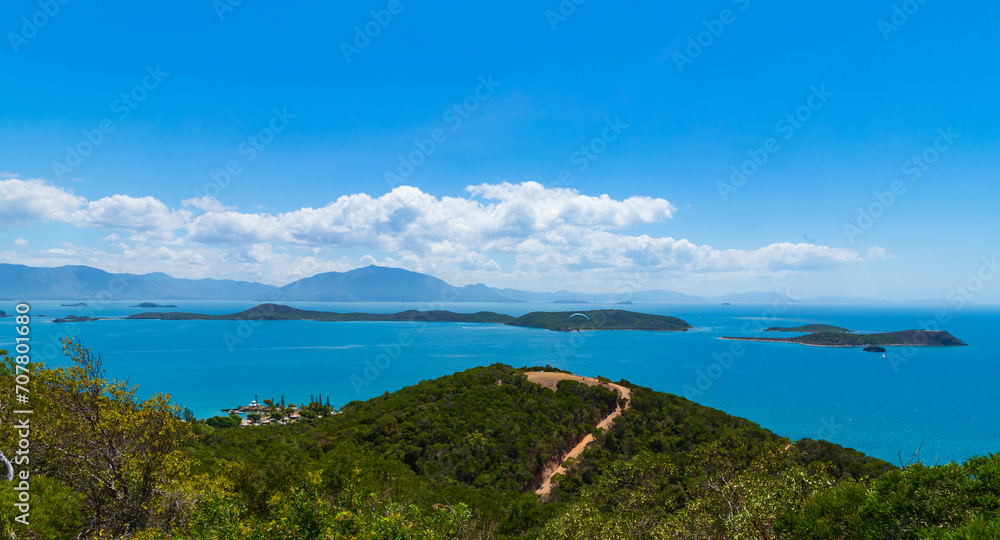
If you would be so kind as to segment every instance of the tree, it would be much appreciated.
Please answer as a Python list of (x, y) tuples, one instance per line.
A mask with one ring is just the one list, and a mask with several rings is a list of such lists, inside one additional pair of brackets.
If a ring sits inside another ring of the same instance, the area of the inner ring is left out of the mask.
[(169, 396), (156, 395), (141, 403), (135, 398), (136, 389), (123, 382), (106, 380), (99, 355), (95, 356), (78, 341), (63, 339), (63, 351), (72, 362), (71, 366), (36, 373), (36, 384), (41, 383), (36, 395), (37, 436), (31, 461), (38, 471), (68, 486), (83, 496), (83, 508), (86, 521), (81, 537), (101, 531), (113, 535), (128, 534), (145, 529), (150, 523), (157, 505), (169, 491), (171, 482), (187, 475), (188, 461), (178, 445), (188, 433), (175, 414), (177, 408), (169, 404)]
[(193, 412), (188, 408), (184, 406), (183, 413), (183, 417), (186, 422), (195, 422), (197, 419)]
[(237, 416), (235, 419), (233, 416), (215, 416), (207, 419), (205, 422), (207, 425), (217, 429), (224, 429), (228, 428), (239, 427), (242, 419)]
[(283, 394), (281, 396), (281, 406), (283, 409), (286, 405), (285, 404), (285, 398)]
[(248, 413), (247, 417), (251, 422), (255, 424), (259, 422), (261, 420), (262, 416), (261, 414), (257, 413)]

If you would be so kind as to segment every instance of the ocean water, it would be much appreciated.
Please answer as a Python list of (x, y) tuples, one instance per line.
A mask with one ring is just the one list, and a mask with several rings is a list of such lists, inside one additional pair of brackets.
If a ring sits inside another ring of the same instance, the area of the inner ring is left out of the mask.
[[(823, 438), (893, 462), (908, 461), (919, 448), (918, 460), (934, 464), (1000, 451), (1000, 401), (995, 399), (995, 387), (1000, 378), (1000, 308), (943, 309), (925, 306), (882, 306), (634, 304), (625, 309), (681, 317), (696, 327), (687, 333), (618, 332), (561, 332), (480, 324), (436, 323), (274, 321), (252, 324), (228, 321), (149, 321), (107, 320), (75, 324), (52, 324), (51, 317), (70, 315), (120, 317), (145, 310), (128, 307), (136, 302), (109, 302), (97, 309), (60, 306), (62, 302), (32, 302), (32, 341), (34, 358), (52, 366), (66, 363), (57, 346), (61, 337), (74, 336), (101, 355), (107, 375), (138, 385), (140, 396), (166, 392), (201, 418), (221, 414), (221, 409), (267, 398), (299, 403), (320, 393), (337, 406), (472, 367), (500, 362), (515, 366), (547, 364), (587, 375), (601, 375), (688, 397), (697, 402), (751, 420), (781, 436)], [(720, 340), (722, 336), (754, 337), (763, 327), (826, 323), (861, 331), (887, 331), (933, 327), (947, 316), (944, 328), (971, 345), (964, 348), (889, 348), (888, 358), (854, 349), (823, 348), (794, 345)], [(598, 309), (597, 305), (525, 303), (433, 305), (461, 313), (488, 310), (517, 315), (536, 310), (555, 311)], [(385, 303), (293, 303), (297, 308), (333, 311), (391, 312), (431, 307)], [(230, 313), (254, 306), (253, 302), (158, 302), (179, 304), (181, 312)], [(0, 319), (0, 349), (14, 347), (13, 319)], [(0, 302), (0, 309), (13, 313), (14, 302)]]

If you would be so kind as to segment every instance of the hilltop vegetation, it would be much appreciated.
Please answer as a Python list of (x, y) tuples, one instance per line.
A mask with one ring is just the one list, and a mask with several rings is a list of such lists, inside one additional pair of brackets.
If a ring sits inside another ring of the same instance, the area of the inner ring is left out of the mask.
[[(618, 383), (631, 389), (631, 407), (571, 467), (547, 502), (532, 493), (537, 473), (617, 405), (617, 393), (564, 380), (554, 392), (528, 382), (522, 371), (503, 365), (475, 368), (343, 407), (342, 412), (283, 426), (240, 428), (183, 419), (165, 395), (140, 401), (126, 384), (105, 379), (98, 358), (75, 342), (66, 342), (71, 368), (33, 369), (31, 472), (32, 515), (28, 530), (12, 520), (18, 515), (14, 484), (0, 482), (0, 536), (54, 540), (74, 538), (263, 540), (284, 539), (641, 539), (645, 538), (764, 539), (898, 539), (995, 538), (1000, 530), (1000, 456), (975, 457), (964, 464), (896, 467), (824, 441), (788, 441), (746, 420), (625, 381)], [(13, 394), (14, 360), (0, 353), (0, 415), (9, 418)], [(16, 448), (19, 435), (8, 422), (0, 424), (0, 449)]]

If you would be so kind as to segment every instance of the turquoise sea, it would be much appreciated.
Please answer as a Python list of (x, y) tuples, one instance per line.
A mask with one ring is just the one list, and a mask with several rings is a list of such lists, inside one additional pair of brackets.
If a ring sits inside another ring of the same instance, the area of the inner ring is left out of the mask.
[[(516, 366), (547, 364), (587, 375), (601, 375), (688, 397), (699, 403), (749, 419), (782, 436), (823, 438), (893, 462), (906, 461), (920, 448), (919, 460), (932, 464), (1000, 451), (1000, 402), (995, 398), (1000, 372), (1000, 307), (953, 309), (911, 305), (901, 306), (634, 304), (625, 309), (682, 317), (697, 328), (687, 333), (610, 332), (565, 333), (481, 324), (360, 322), (340, 323), (297, 321), (256, 323), (201, 321), (182, 322), (107, 320), (75, 324), (52, 324), (51, 317), (70, 315), (120, 317), (145, 310), (127, 307), (136, 302), (108, 302), (96, 308), (61, 307), (62, 302), (32, 302), (32, 339), (34, 358), (52, 365), (65, 363), (58, 351), (58, 339), (71, 334), (102, 355), (107, 374), (137, 385), (142, 396), (162, 391), (203, 418), (254, 399), (274, 398), (299, 403), (315, 394), (329, 395), (332, 404), (340, 405), (469, 368), (498, 362)], [(936, 317), (949, 319), (942, 327), (968, 343), (969, 347), (905, 349), (891, 347), (887, 358), (855, 349), (818, 348), (793, 345), (719, 340), (722, 335), (757, 337), (760, 328), (824, 322), (860, 331), (886, 331), (932, 327)], [(536, 310), (555, 311), (598, 309), (598, 305), (525, 303), (433, 305), (461, 313), (488, 310), (517, 315)], [(430, 306), (381, 303), (292, 303), (295, 307), (331, 311), (393, 312)], [(254, 302), (158, 302), (179, 304), (181, 312), (230, 313), (254, 306)], [(14, 342), (13, 318), (0, 319), (0, 348), (11, 349)], [(0, 309), (13, 314), (15, 302), (0, 302)]]

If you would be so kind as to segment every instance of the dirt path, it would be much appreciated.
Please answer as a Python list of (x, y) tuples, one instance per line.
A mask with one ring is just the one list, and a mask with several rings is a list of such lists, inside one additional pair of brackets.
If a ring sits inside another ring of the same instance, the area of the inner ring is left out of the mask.
[[(601, 385), (617, 391), (626, 401), (625, 408), (619, 406), (596, 426), (607, 431), (618, 416), (630, 407), (630, 390), (626, 387), (611, 383), (601, 383), (595, 378), (561, 373), (539, 372), (525, 372), (529, 381), (540, 385), (555, 391), (560, 380), (574, 380), (592, 386)], [(547, 468), (543, 473), (541, 486), (536, 490), (536, 494), (546, 498), (551, 492), (552, 486), (551, 479), (557, 474), (565, 474), (565, 467), (567, 460), (574, 459), (580, 456), (587, 446), (593, 442), (594, 438), (593, 434), (588, 434), (560, 460), (559, 464)]]

